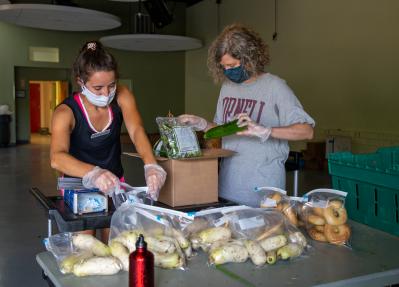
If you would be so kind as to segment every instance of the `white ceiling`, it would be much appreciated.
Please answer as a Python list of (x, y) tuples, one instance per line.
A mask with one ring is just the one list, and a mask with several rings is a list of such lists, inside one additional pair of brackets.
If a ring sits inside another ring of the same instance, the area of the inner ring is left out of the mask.
[[(122, 25), (122, 23), (119, 17), (114, 15), (118, 9), (130, 15), (132, 6), (127, 6), (126, 2), (136, 2), (139, 0), (111, 0), (95, 2), (81, 2), (87, 4), (92, 3), (90, 7), (99, 4), (94, 8), (81, 8), (75, 5), (57, 5), (53, 4), (23, 3), (19, 0), (11, 1), (15, 4), (1, 4), (3, 0), (0, 0), (0, 21), (22, 26), (50, 30), (73, 31), (96, 31), (113, 29)], [(181, 51), (195, 49), (202, 47), (202, 42), (198, 39), (182, 36), (162, 34), (138, 34), (111, 32), (112, 35), (101, 38), (100, 40), (105, 46), (117, 49), (132, 51)], [(96, 9), (107, 3), (116, 3), (100, 11)], [(190, 1), (196, 3), (200, 0), (179, 0), (182, 2), (187, 1), (186, 6)], [(121, 10), (117, 2), (121, 2), (121, 6), (129, 8)], [(67, 3), (71, 0), (61, 0)], [(122, 31), (126, 31), (125, 27)]]

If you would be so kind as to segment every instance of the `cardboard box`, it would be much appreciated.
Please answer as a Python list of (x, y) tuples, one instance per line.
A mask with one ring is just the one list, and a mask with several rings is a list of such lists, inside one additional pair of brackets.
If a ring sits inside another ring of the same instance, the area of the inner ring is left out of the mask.
[[(201, 157), (197, 157), (180, 159), (171, 159), (163, 157), (157, 157), (158, 164), (164, 168), (168, 175), (165, 183), (160, 192), (159, 201), (172, 207), (188, 205), (211, 203), (218, 201), (218, 158), (232, 156), (235, 152), (229, 150), (219, 149), (203, 149)], [(127, 155), (135, 157), (141, 157), (136, 153), (124, 153)]]
[(330, 153), (347, 151), (351, 152), (351, 139), (350, 137), (336, 136), (328, 136), (326, 139), (326, 158), (328, 158), (328, 154)]

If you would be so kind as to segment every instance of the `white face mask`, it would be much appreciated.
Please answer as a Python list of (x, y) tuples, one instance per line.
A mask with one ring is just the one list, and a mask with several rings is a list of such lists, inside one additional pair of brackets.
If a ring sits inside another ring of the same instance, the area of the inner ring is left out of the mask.
[(101, 95), (97, 95), (93, 93), (87, 88), (83, 85), (81, 87), (82, 91), (81, 93), (86, 97), (89, 102), (96, 106), (100, 107), (104, 107), (109, 105), (112, 101), (114, 97), (116, 92), (116, 86), (113, 92), (112, 90), (108, 96)]

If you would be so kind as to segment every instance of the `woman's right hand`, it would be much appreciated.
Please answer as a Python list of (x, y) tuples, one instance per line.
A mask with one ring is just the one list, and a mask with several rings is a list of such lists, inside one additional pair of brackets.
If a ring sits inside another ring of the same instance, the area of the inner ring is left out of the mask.
[(102, 192), (105, 194), (108, 194), (114, 191), (115, 189), (119, 184), (119, 179), (111, 172), (105, 169), (101, 168), (97, 166), (83, 176), (82, 181), (84, 187), (89, 189), (93, 188), (97, 188)]
[(178, 116), (178, 118), (177, 118), (180, 123), (188, 125), (194, 128), (194, 130), (198, 131), (202, 131), (207, 129), (208, 123), (204, 118), (197, 116), (188, 114), (185, 114)]

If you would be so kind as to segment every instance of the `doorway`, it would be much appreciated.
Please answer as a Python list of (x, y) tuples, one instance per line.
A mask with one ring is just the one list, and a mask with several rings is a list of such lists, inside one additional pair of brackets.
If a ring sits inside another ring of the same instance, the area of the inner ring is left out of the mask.
[(38, 133), (42, 135), (46, 135), (51, 134), (51, 120), (54, 109), (68, 96), (68, 82), (64, 81), (30, 81), (29, 84), (30, 110), (30, 133), (34, 134)]
[(51, 119), (53, 112), (57, 105), (61, 103), (64, 99), (72, 93), (71, 74), (70, 69), (50, 68), (15, 67), (15, 92), (16, 90), (15, 107), (16, 112), (15, 121), (16, 144), (32, 143), (32, 139), (36, 139), (41, 136), (46, 138), (51, 132)]

